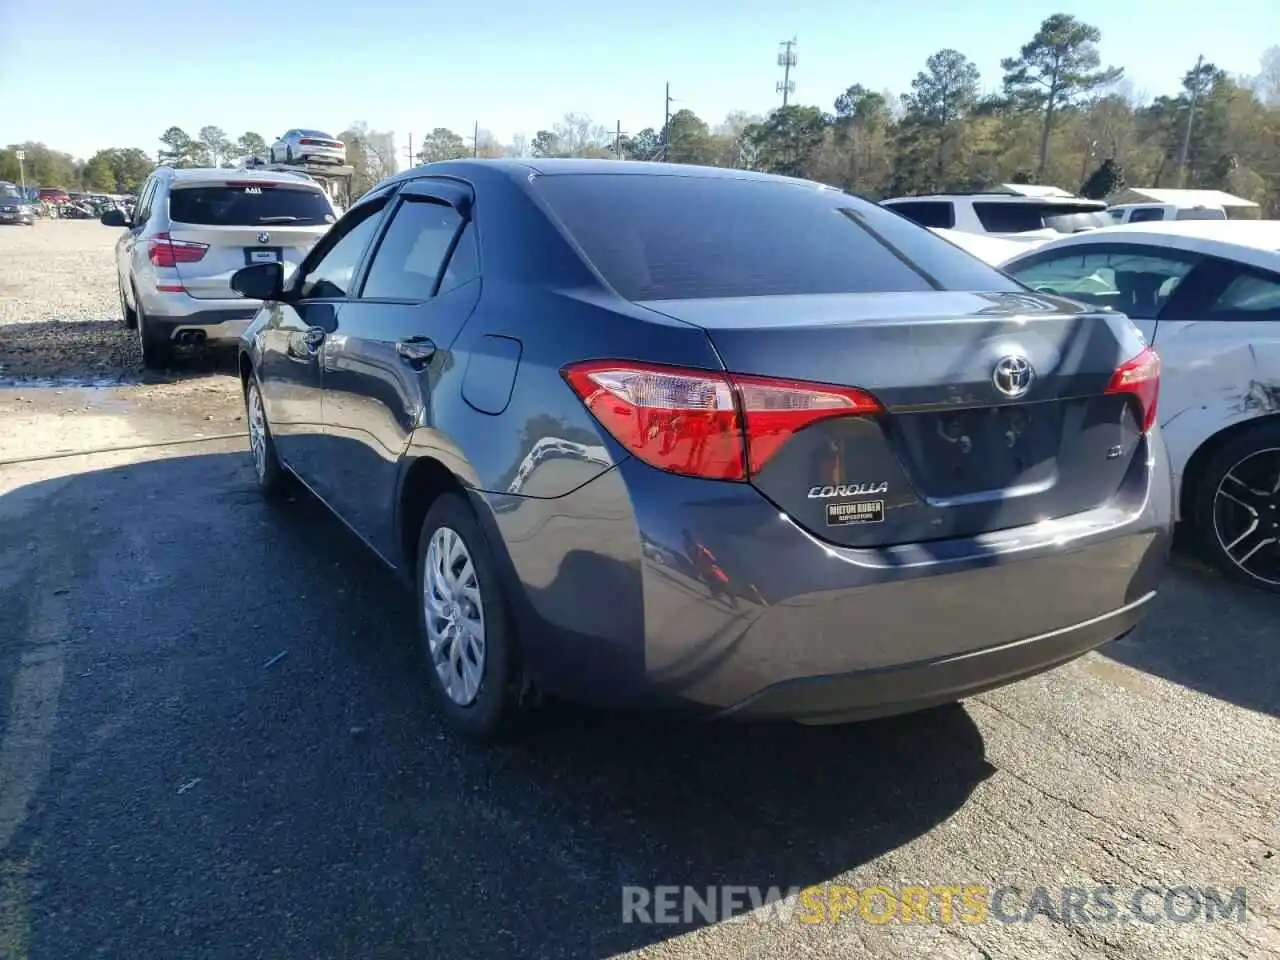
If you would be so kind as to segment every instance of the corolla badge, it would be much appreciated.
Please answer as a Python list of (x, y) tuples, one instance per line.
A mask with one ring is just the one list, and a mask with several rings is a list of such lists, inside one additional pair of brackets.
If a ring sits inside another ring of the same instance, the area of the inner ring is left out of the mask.
[(259, 233), (257, 239), (260, 244), (267, 244), (270, 240), (270, 234), (265, 231)]
[(862, 496), (886, 493), (888, 489), (888, 482), (865, 482), (861, 483), (818, 486), (811, 487), (808, 492), (808, 498), (815, 499), (827, 499), (837, 497)]
[(997, 391), (1008, 398), (1016, 398), (1022, 396), (1030, 389), (1035, 377), (1035, 372), (1029, 360), (1022, 355), (1007, 355), (996, 362), (992, 375), (992, 381)]

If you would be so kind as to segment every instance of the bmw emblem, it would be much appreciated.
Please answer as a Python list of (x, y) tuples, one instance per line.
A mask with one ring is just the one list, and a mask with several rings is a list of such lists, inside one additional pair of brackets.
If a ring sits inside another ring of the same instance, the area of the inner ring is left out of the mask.
[(259, 233), (257, 239), (260, 244), (267, 244), (270, 240), (270, 234), (265, 231)]

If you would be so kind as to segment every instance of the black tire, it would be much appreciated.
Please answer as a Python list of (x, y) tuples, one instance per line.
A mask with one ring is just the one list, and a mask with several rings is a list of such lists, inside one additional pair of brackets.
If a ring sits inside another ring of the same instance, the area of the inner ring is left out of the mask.
[(170, 343), (161, 336), (157, 334), (153, 326), (149, 324), (140, 300), (136, 303), (136, 329), (144, 367), (149, 370), (167, 370), (172, 357), (172, 349)]
[[(503, 738), (512, 732), (521, 706), (521, 675), (517, 642), (493, 552), (469, 503), (460, 494), (444, 494), (433, 503), (424, 519), (419, 538), (416, 572), (419, 634), (434, 698), (450, 727), (459, 734), (474, 741), (487, 742)], [(451, 530), (460, 537), (470, 557), (483, 613), (484, 657), (478, 690), (470, 702), (462, 705), (450, 696), (435, 664), (430, 645), (426, 608), (427, 554), (436, 531)]]
[[(251, 452), (256, 480), (260, 491), (269, 499), (275, 499), (285, 491), (288, 485), (288, 475), (279, 458), (261, 400), (260, 388), (255, 376), (250, 374), (244, 393), (247, 426), (250, 433)], [(255, 398), (261, 417), (262, 441), (261, 449), (255, 442)]]
[[(1280, 539), (1265, 544), (1252, 553), (1253, 546), (1280, 536), (1280, 494), (1270, 492), (1279, 479), (1274, 472), (1280, 468), (1280, 421), (1261, 422), (1227, 441), (1207, 462), (1196, 479), (1193, 503), (1193, 522), (1195, 533), (1205, 557), (1228, 578), (1280, 595)], [(1240, 541), (1241, 531), (1249, 529), (1253, 520), (1258, 521), (1248, 540)], [(1248, 486), (1243, 486), (1234, 479), (1242, 476)], [(1261, 475), (1255, 482), (1252, 474), (1260, 471)], [(1236, 496), (1225, 495), (1235, 490)]]
[(136, 311), (128, 305), (122, 285), (118, 283), (118, 291), (122, 316), (122, 320), (127, 329), (137, 329), (138, 318)]

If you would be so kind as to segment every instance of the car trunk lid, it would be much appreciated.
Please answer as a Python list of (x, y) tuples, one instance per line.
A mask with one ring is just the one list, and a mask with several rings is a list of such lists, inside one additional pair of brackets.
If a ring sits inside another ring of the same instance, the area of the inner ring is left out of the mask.
[(230, 288), (231, 275), (248, 264), (278, 260), (284, 264), (286, 275), (295, 269), (336, 218), (326, 193), (315, 183), (277, 183), (264, 180), (210, 184), (175, 185), (170, 198), (170, 232), (174, 252), (158, 251), (161, 257), (168, 257), (186, 293), (197, 299), (232, 299), (240, 296)]
[(1121, 314), (1092, 312), (1067, 300), (1030, 294), (919, 293), (649, 301), (644, 306), (704, 329), (730, 373), (857, 387), (873, 395), (883, 407), (882, 415), (830, 417), (794, 434), (750, 481), (796, 523), (825, 540), (845, 546), (872, 547), (973, 535), (1086, 511), (1115, 498), (1142, 449), (1142, 417), (1128, 397), (1107, 392), (1117, 368), (1144, 349), (1139, 334)]

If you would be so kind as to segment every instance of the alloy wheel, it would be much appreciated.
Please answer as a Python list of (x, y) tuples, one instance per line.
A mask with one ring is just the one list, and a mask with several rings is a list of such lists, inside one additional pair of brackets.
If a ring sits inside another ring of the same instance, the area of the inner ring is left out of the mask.
[(1214, 532), (1222, 551), (1241, 572), (1254, 579), (1273, 586), (1280, 586), (1280, 447), (1253, 451), (1236, 463), (1220, 480), (1213, 499), (1213, 518)]
[(247, 394), (248, 421), (251, 449), (255, 470), (260, 482), (265, 478), (267, 462), (266, 457), (266, 421), (260, 394), (257, 384), (250, 382)]
[(486, 647), (485, 621), (481, 593), (472, 556), (463, 538), (452, 528), (441, 526), (434, 531), (430, 539), (423, 568), (423, 599), (428, 646), (432, 664), (448, 697), (459, 706), (468, 706), (475, 700), (484, 676)]

